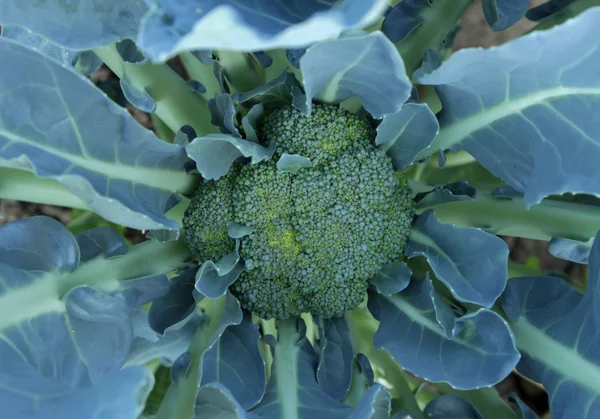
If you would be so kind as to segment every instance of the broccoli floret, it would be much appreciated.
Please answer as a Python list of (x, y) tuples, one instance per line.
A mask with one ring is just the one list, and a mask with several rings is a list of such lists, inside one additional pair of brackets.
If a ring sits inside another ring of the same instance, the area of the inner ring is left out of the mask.
[(228, 236), (227, 223), (234, 219), (233, 195), (234, 187), (240, 168), (236, 165), (226, 176), (216, 180), (204, 181), (197, 190), (184, 214), (183, 222), (184, 232), (184, 238), (189, 248), (202, 262), (208, 260), (217, 261), (227, 254), (231, 253), (235, 248), (235, 240)]
[[(231, 191), (231, 201), (220, 199), (228, 208), (218, 210), (223, 224), (231, 220), (252, 227), (252, 233), (240, 240), (240, 254), (247, 268), (230, 288), (245, 309), (261, 317), (282, 319), (308, 312), (328, 318), (341, 316), (363, 302), (369, 280), (383, 264), (396, 260), (402, 256), (410, 229), (414, 208), (406, 180), (393, 169), (391, 159), (374, 145), (374, 132), (367, 122), (344, 110), (328, 105), (315, 105), (311, 117), (289, 106), (269, 116), (261, 127), (262, 141), (277, 141), (276, 156), (271, 160), (252, 165), (246, 165), (229, 177), (221, 191)], [(276, 166), (277, 156), (285, 153), (302, 155), (311, 159), (314, 167), (301, 169), (297, 174), (279, 171)], [(215, 218), (205, 217), (212, 233), (218, 223)], [(207, 209), (210, 205), (205, 196), (202, 208)], [(219, 232), (227, 231), (220, 226)]]

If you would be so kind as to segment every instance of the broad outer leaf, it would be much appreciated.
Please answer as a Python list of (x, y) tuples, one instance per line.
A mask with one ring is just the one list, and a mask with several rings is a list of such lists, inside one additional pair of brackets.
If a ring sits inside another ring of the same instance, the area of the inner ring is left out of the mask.
[(249, 409), (256, 405), (264, 395), (266, 386), (265, 363), (260, 353), (258, 344), (260, 336), (257, 326), (252, 323), (250, 313), (245, 313), (241, 324), (228, 327), (217, 341), (206, 353), (204, 357), (201, 385), (219, 383), (229, 390), (239, 405), (245, 409)]
[(350, 338), (350, 331), (343, 317), (339, 318), (326, 319), (320, 318), (314, 320), (319, 329), (319, 340), (320, 346), (319, 361), (317, 371), (317, 380), (322, 389), (331, 397), (340, 401), (345, 396), (350, 386), (352, 378), (352, 366), (354, 358), (354, 353)]
[(401, 170), (413, 163), (417, 155), (430, 146), (439, 131), (439, 125), (436, 117), (426, 104), (412, 103), (407, 103), (402, 106), (400, 110), (391, 114), (385, 115), (381, 123), (377, 128), (376, 144), (389, 155), (396, 170)]
[(403, 62), (393, 43), (380, 32), (354, 35), (312, 45), (299, 61), (303, 76), (306, 94), (306, 102), (309, 107), (313, 99), (317, 98), (328, 103), (339, 103), (354, 96), (358, 97), (367, 111), (376, 118), (399, 111), (403, 103), (409, 98), (412, 85), (406, 74)]
[(74, 236), (59, 222), (49, 217), (41, 216), (35, 216), (6, 224), (0, 227), (0, 262), (23, 270), (51, 272), (72, 272), (76, 270), (80, 261), (80, 249)]
[(461, 301), (470, 302), (490, 308), (505, 288), (507, 280), (508, 247), (503, 240), (480, 229), (472, 228), (459, 228), (452, 225), (442, 224), (436, 219), (432, 210), (425, 210), (413, 224), (406, 250), (407, 257), (425, 256), (434, 271), (437, 278), (447, 286), (454, 297)]
[(529, 5), (529, 0), (482, 0), (482, 5), (484, 14), (489, 25), (495, 31), (503, 31), (509, 28), (524, 17)]
[(81, 234), (76, 237), (77, 244), (80, 250), (82, 262), (88, 261), (100, 256), (102, 256), (106, 259), (126, 254), (128, 250), (127, 244), (120, 234), (112, 227), (106, 226), (92, 229)]
[(79, 53), (77, 51), (61, 47), (51, 42), (46, 38), (35, 33), (30, 30), (23, 27), (3, 24), (1, 32), (2, 37), (13, 39), (19, 43), (44, 55), (51, 57), (67, 66), (74, 66), (79, 57)]
[(438, 151), (464, 149), (471, 154), (488, 170), (524, 194), (525, 205), (529, 207), (551, 194), (562, 194), (566, 192), (600, 195), (600, 184), (597, 180), (600, 157), (600, 126), (597, 122), (600, 101), (600, 45), (590, 39), (600, 39), (600, 8), (592, 8), (577, 17), (551, 29), (531, 33), (499, 47), (487, 49), (466, 49), (453, 54), (441, 67), (429, 74), (419, 78), (421, 84), (434, 85), (444, 108), (439, 115), (441, 130), (431, 148), (420, 154), (421, 159)]
[(301, 2), (292, 2), (277, 0), (204, 0), (201, 9), (195, 2), (175, 2), (168, 0), (157, 0), (144, 20), (139, 40), (142, 49), (154, 60), (165, 60), (181, 51), (221, 49), (244, 51), (258, 51), (279, 48), (292, 48), (305, 47), (315, 42), (335, 38), (344, 30), (364, 27), (379, 17), (387, 6), (386, 0), (305, 0)]
[[(494, 385), (506, 377), (519, 360), (519, 354), (515, 347), (514, 337), (507, 323), (497, 314), (485, 308), (458, 318), (450, 309), (440, 313), (439, 307), (443, 302), (428, 279), (412, 281), (406, 290), (392, 296), (384, 296), (375, 292), (369, 292), (368, 308), (375, 318), (381, 322), (375, 335), (373, 346), (387, 350), (406, 370), (433, 382), (446, 382), (458, 389), (471, 389)], [(440, 323), (453, 325), (449, 338)], [(449, 315), (453, 317), (440, 319)]]
[(228, 388), (219, 383), (210, 383), (201, 387), (197, 395), (194, 411), (195, 411), (194, 419), (257, 419), (260, 417), (250, 413), (246, 413), (243, 407), (239, 404), (234, 396)]
[(581, 264), (587, 264), (592, 246), (592, 243), (586, 242), (581, 242), (569, 239), (558, 238), (554, 237), (549, 243), (548, 248), (548, 252), (555, 257)]
[(544, 385), (550, 397), (551, 414), (554, 419), (575, 418), (589, 419), (598, 417), (600, 406), (600, 318), (600, 236), (596, 235), (589, 259), (589, 272), (586, 290), (583, 296), (571, 288), (562, 279), (551, 277), (524, 277), (511, 279), (500, 301), (503, 309), (508, 316), (517, 340), (517, 346), (522, 355), (522, 359), (517, 368), (524, 375)]
[(107, 45), (126, 38), (136, 38), (141, 18), (146, 13), (148, 9), (144, 1), (136, 0), (82, 0), (75, 1), (53, 0), (49, 1), (29, 0), (3, 0), (0, 4), (0, 25), (7, 24), (17, 25), (28, 29), (59, 45), (77, 50), (84, 50)]
[(421, 15), (422, 11), (429, 6), (428, 0), (404, 0), (399, 2), (391, 9), (387, 13), (382, 25), (382, 31), (392, 42), (396, 43), (401, 41), (411, 32), (419, 26), (424, 20)]
[(59, 181), (105, 219), (137, 229), (179, 229), (178, 224), (165, 217), (164, 213), (177, 203), (176, 190), (187, 184), (184, 166), (186, 156), (183, 148), (159, 141), (153, 133), (140, 126), (126, 111), (115, 104), (79, 74), (53, 60), (6, 39), (0, 38), (0, 54), (11, 66), (0, 66), (0, 93), (4, 99), (0, 102), (0, 165), (30, 170), (40, 177), (52, 178)]

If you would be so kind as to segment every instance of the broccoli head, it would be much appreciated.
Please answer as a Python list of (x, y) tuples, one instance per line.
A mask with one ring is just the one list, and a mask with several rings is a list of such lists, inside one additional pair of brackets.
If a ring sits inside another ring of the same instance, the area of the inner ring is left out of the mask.
[[(276, 141), (277, 147), (274, 159), (254, 165), (244, 165), (218, 180), (205, 183), (193, 199), (187, 213), (186, 239), (197, 255), (204, 257), (234, 250), (235, 242), (227, 237), (227, 222), (232, 221), (252, 227), (252, 233), (241, 239), (239, 252), (247, 267), (231, 288), (244, 308), (263, 318), (283, 319), (307, 312), (328, 318), (341, 316), (363, 302), (369, 280), (383, 264), (399, 259), (404, 251), (414, 211), (413, 202), (405, 179), (393, 169), (391, 159), (374, 144), (374, 132), (367, 122), (344, 110), (328, 105), (315, 105), (310, 117), (289, 106), (268, 116), (259, 131), (264, 142)], [(294, 173), (278, 170), (276, 160), (284, 153), (301, 155), (310, 159), (313, 166)]]

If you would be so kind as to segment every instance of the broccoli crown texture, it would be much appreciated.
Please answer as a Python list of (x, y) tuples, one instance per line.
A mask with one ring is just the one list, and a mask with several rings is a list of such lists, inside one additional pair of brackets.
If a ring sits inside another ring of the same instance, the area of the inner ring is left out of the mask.
[[(206, 182), (194, 197), (186, 215), (186, 239), (193, 251), (201, 258), (215, 257), (234, 250), (235, 242), (227, 236), (227, 222), (233, 221), (252, 227), (254, 232), (241, 239), (240, 254), (247, 268), (232, 286), (232, 291), (239, 299), (243, 307), (261, 317), (282, 319), (308, 312), (328, 318), (341, 316), (361, 303), (364, 298), (368, 281), (383, 264), (396, 260), (402, 256), (410, 229), (414, 208), (406, 180), (393, 170), (391, 159), (373, 144), (374, 133), (367, 122), (344, 110), (328, 105), (315, 105), (310, 117), (291, 107), (284, 108), (268, 116), (261, 127), (261, 136), (265, 142), (276, 141), (277, 147), (274, 159), (254, 165), (244, 165), (215, 182)], [(301, 169), (297, 174), (278, 170), (276, 166), (277, 157), (284, 153), (299, 154), (310, 159), (314, 167)]]

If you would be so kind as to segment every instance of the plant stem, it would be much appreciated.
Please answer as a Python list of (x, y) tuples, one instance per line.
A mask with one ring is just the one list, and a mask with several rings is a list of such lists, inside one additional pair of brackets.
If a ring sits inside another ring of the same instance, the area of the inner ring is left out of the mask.
[(73, 208), (91, 210), (84, 201), (72, 193), (64, 186), (55, 180), (44, 178), (38, 178), (33, 173), (28, 171), (10, 168), (0, 167), (0, 199), (7, 199)]
[(134, 87), (140, 90), (145, 90), (156, 102), (156, 114), (173, 132), (177, 132), (183, 125), (191, 125), (199, 136), (218, 132), (217, 128), (210, 123), (210, 113), (206, 102), (203, 97), (194, 92), (178, 74), (166, 64), (155, 64), (148, 62), (142, 65), (125, 62), (116, 49), (115, 44), (107, 46), (97, 48), (93, 50), (102, 60), (119, 78), (127, 80)]
[(422, 15), (424, 22), (401, 41), (396, 44), (398, 51), (403, 58), (407, 74), (411, 76), (420, 65), (425, 52), (429, 49), (437, 49), (442, 43), (448, 34), (456, 25), (465, 12), (473, 2), (473, 0), (442, 0), (433, 2), (431, 6), (423, 11)]
[(214, 64), (208, 65), (204, 64), (190, 52), (187, 51), (180, 54), (179, 56), (183, 65), (191, 79), (198, 81), (205, 87), (206, 91), (201, 95), (207, 100), (213, 98), (217, 94), (221, 94), (221, 88), (217, 79), (214, 74)]
[[(553, 237), (559, 237), (582, 241), (587, 241), (594, 236), (600, 228), (600, 210), (597, 206), (546, 198), (539, 204), (533, 206), (529, 210), (525, 208), (522, 197), (500, 198), (491, 196), (490, 192), (479, 188), (477, 196), (473, 201), (463, 201), (446, 203), (433, 206), (436, 216), (442, 223), (451, 224), (461, 227), (470, 227), (481, 228), (493, 234), (503, 235), (549, 241)], [(426, 209), (416, 211), (420, 213)]]

